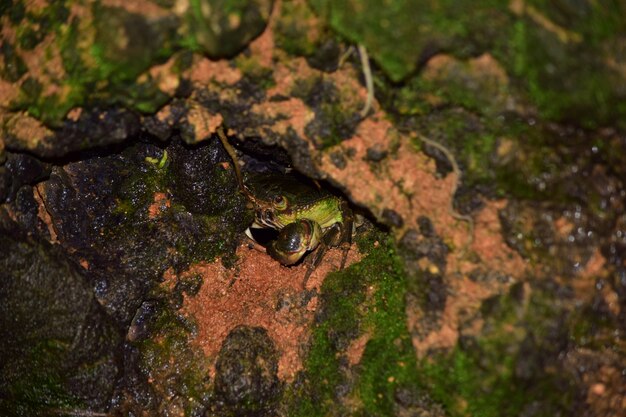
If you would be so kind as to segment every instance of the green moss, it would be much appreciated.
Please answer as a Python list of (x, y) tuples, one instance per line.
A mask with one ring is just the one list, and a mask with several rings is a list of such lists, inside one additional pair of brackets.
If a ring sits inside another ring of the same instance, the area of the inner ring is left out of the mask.
[(183, 45), (214, 58), (232, 57), (242, 50), (248, 43), (263, 31), (267, 23), (265, 19), (269, 13), (268, 2), (253, 2), (242, 0), (191, 0), (186, 12), (183, 39)]
[[(155, 193), (171, 194), (172, 180), (171, 166), (166, 162), (160, 167), (160, 162), (154, 163), (144, 161), (142, 167), (127, 174), (128, 178), (122, 183), (116, 194), (116, 204), (112, 212), (120, 216), (120, 221), (108, 232), (113, 236), (123, 237), (134, 236), (138, 234), (150, 236), (163, 232), (165, 226), (168, 230), (168, 237), (164, 236), (163, 241), (153, 243), (151, 247), (154, 251), (151, 269), (159, 270), (159, 265), (173, 261), (161, 258), (163, 246), (172, 246), (176, 251), (176, 260), (185, 264), (200, 261), (210, 261), (227, 252), (230, 247), (226, 242), (234, 242), (239, 231), (223, 219), (223, 215), (194, 214), (193, 218), (189, 218), (189, 208), (177, 201), (170, 202), (171, 206), (155, 219), (149, 218), (149, 206), (153, 204)], [(226, 213), (240, 202), (239, 195), (233, 196), (232, 205), (225, 209)], [(231, 180), (225, 177), (221, 179), (213, 172), (206, 173), (217, 182)], [(209, 208), (217, 204), (217, 200), (205, 202)], [(190, 235), (186, 228), (190, 228), (201, 236)], [(173, 242), (168, 240), (176, 236)], [(147, 255), (145, 261), (151, 261)], [(227, 255), (225, 259), (231, 259)]]
[[(475, 57), (483, 53), (490, 53), (506, 68), (509, 76), (513, 78), (512, 90), (521, 97), (537, 107), (544, 118), (577, 123), (589, 128), (593, 128), (617, 122), (621, 127), (626, 111), (623, 90), (618, 87), (624, 84), (624, 78), (609, 61), (623, 59), (619, 37), (626, 29), (626, 9), (614, 2), (595, 2), (591, 4), (576, 2), (556, 5), (541, 0), (531, 1), (527, 7), (517, 14), (511, 11), (510, 2), (502, 0), (487, 0), (479, 2), (447, 0), (431, 3), (417, 0), (390, 3), (377, 0), (346, 0), (338, 1), (316, 0), (311, 2), (314, 9), (329, 26), (352, 42), (364, 45), (372, 58), (393, 82), (404, 80), (415, 71), (419, 61), (434, 51), (449, 53), (459, 58)], [(480, 108), (480, 101), (470, 95), (448, 97), (469, 109)], [(403, 110), (415, 114), (420, 112), (419, 105), (412, 104)], [(412, 97), (405, 97), (403, 104), (412, 101)], [(411, 96), (410, 90), (402, 93)]]
[(18, 24), (23, 18), (25, 14), (25, 8), (23, 0), (8, 0), (0, 3), (0, 16), (8, 16), (9, 20), (14, 24)]
[[(384, 3), (374, 0), (352, 1), (332, 1), (318, 0), (311, 3), (320, 16), (326, 20), (331, 27), (355, 43), (361, 43), (365, 45), (374, 59), (380, 64), (394, 81), (399, 81), (413, 70), (419, 49), (410, 44), (409, 39), (417, 39), (420, 31), (421, 18), (424, 14), (424, 3), (417, 1)], [(392, 24), (395, 30), (389, 30)]]
[(121, 8), (106, 7), (97, 2), (92, 4), (93, 21), (86, 21), (87, 17), (74, 17), (70, 20), (67, 2), (53, 2), (35, 15), (30, 13), (25, 16), (17, 31), (18, 44), (25, 49), (33, 49), (46, 36), (54, 34), (54, 43), (45, 51), (48, 59), (56, 59), (53, 55), (58, 48), (65, 72), (61, 78), (49, 80), (60, 93), (41, 95), (49, 89), (45, 85), (35, 94), (23, 87), (21, 97), (12, 104), (15, 110), (26, 109), (32, 115), (52, 126), (58, 125), (67, 112), (72, 108), (88, 104), (120, 105), (144, 112), (155, 112), (169, 99), (148, 76), (147, 81), (137, 82), (138, 77), (152, 66), (164, 62), (173, 52), (176, 45), (176, 21), (172, 16), (159, 19), (149, 19), (142, 15), (128, 12)]
[[(158, 290), (152, 295), (163, 302), (156, 316), (151, 318), (154, 322), (151, 332), (151, 338), (136, 343), (141, 355), (141, 367), (146, 376), (153, 381), (151, 386), (162, 403), (167, 403), (172, 399), (171, 392), (176, 392), (175, 401), (184, 409), (184, 415), (196, 415), (206, 407), (211, 389), (210, 381), (208, 377), (209, 361), (201, 352), (196, 350), (189, 345), (189, 339), (194, 329), (192, 324), (174, 310), (165, 300), (172, 295)], [(165, 404), (158, 408), (168, 408)]]
[(65, 381), (63, 366), (67, 352), (68, 346), (59, 341), (49, 339), (33, 345), (28, 352), (13, 361), (13, 375), (2, 375), (11, 383), (7, 386), (3, 383), (3, 398), (0, 398), (0, 412), (4, 415), (41, 415), (49, 413), (54, 409), (73, 408), (78, 408), (79, 404), (78, 400), (69, 395), (64, 385)]
[(130, 173), (127, 180), (123, 182), (117, 194), (117, 205), (113, 210), (115, 213), (124, 214), (130, 218), (140, 214), (147, 217), (147, 208), (152, 202), (154, 194), (159, 191), (165, 191), (169, 180), (167, 165), (161, 169), (155, 164), (144, 161), (145, 166)]
[(267, 90), (275, 86), (276, 84), (273, 74), (273, 69), (261, 65), (256, 56), (246, 56), (243, 54), (239, 54), (234, 60), (235, 64), (250, 81), (253, 85), (260, 86), (262, 89)]
[[(343, 271), (331, 274), (323, 284), (321, 310), (306, 365), (306, 383), (293, 385), (287, 390), (286, 401), (294, 410), (290, 415), (304, 416), (323, 415), (394, 415), (398, 413), (397, 394), (399, 389), (422, 393), (444, 407), (451, 417), (471, 415), (485, 417), (521, 414), (529, 404), (539, 404), (541, 417), (569, 413), (576, 389), (566, 373), (550, 366), (544, 368), (545, 358), (554, 358), (555, 365), (561, 340), (567, 340), (567, 332), (560, 331), (561, 310), (551, 302), (552, 297), (539, 290), (534, 291), (528, 304), (523, 302), (523, 286), (512, 286), (510, 294), (485, 300), (480, 316), (484, 320), (483, 333), (467, 337), (450, 352), (431, 355), (418, 362), (406, 327), (405, 304), (407, 281), (393, 243), (376, 232), (359, 243), (362, 250), (369, 252), (362, 261)], [(350, 369), (342, 356), (350, 344), (364, 333), (369, 337), (360, 363)]]
[(154, 80), (150, 77), (145, 81), (141, 82), (137, 81), (127, 82), (111, 85), (107, 94), (110, 101), (128, 108), (132, 108), (146, 114), (151, 114), (156, 112), (172, 98), (160, 90)]
[[(502, 53), (502, 63), (510, 62), (511, 73), (518, 77), (520, 83), (526, 85), (531, 99), (538, 107), (543, 117), (553, 120), (575, 121), (589, 128), (596, 128), (626, 115), (626, 106), (616, 87), (624, 80), (608, 66), (602, 51), (611, 49), (615, 41), (610, 38), (626, 28), (623, 23), (618, 24), (615, 18), (624, 19), (617, 10), (609, 17), (606, 9), (599, 5), (594, 5), (587, 14), (585, 23), (577, 22), (571, 31), (566, 27), (560, 28), (562, 38), (556, 33), (544, 29), (529, 19), (518, 20), (513, 27), (510, 44), (513, 57), (509, 53)], [(537, 10), (544, 16), (555, 9), (544, 5)]]
[(341, 143), (345, 136), (342, 132), (347, 124), (349, 116), (345, 114), (345, 110), (337, 103), (321, 103), (315, 118), (320, 118), (320, 123), (324, 123), (324, 134), (320, 135), (313, 135), (317, 138), (316, 143), (320, 149), (327, 149), (332, 147)]
[[(472, 185), (484, 183), (492, 183), (494, 179), (494, 171), (491, 158), (495, 150), (497, 135), (500, 133), (495, 126), (489, 126), (489, 130), (474, 127), (481, 126), (479, 121), (472, 114), (462, 111), (451, 111), (444, 111), (444, 112), (427, 120), (428, 126), (426, 132), (434, 132), (425, 134), (432, 140), (436, 140), (450, 149), (464, 171), (463, 183), (467, 185)], [(414, 144), (423, 149), (426, 145), (418, 138), (414, 138)]]
[[(440, 111), (420, 118), (421, 131), (425, 136), (442, 144), (452, 152), (463, 172), (463, 185), (470, 188), (477, 186), (487, 187), (498, 195), (526, 199), (548, 199), (552, 201), (571, 202), (575, 200), (566, 184), (558, 180), (563, 174), (563, 167), (575, 165), (577, 156), (576, 146), (587, 147), (587, 142), (582, 141), (580, 136), (567, 141), (562, 133), (551, 130), (550, 126), (514, 117), (478, 116), (457, 107)], [(418, 138), (413, 138), (413, 144), (419, 149), (425, 149), (426, 145)], [(574, 143), (575, 139), (581, 143)]]
[[(385, 314), (381, 314), (383, 308), (390, 306), (390, 300), (382, 298), (377, 301), (379, 314), (374, 316), (377, 322), (377, 336), (368, 342), (361, 361), (357, 389), (361, 396), (364, 406), (364, 410), (376, 410), (376, 415), (393, 415), (397, 387), (418, 387), (421, 377), (415, 363), (415, 353), (406, 328), (406, 322), (398, 319), (402, 317), (405, 310), (393, 309)], [(395, 306), (404, 306), (404, 296), (395, 290), (396, 294), (389, 294), (401, 298), (393, 301)]]
[(40, 43), (43, 38), (42, 33), (36, 30), (32, 24), (27, 24), (19, 26), (16, 34), (18, 42), (19, 47), (24, 50), (32, 50), (36, 45)]
[[(459, 345), (450, 353), (423, 360), (420, 365), (420, 370), (428, 382), (427, 386), (433, 397), (444, 405), (450, 416), (485, 416), (520, 415), (528, 405), (537, 404), (538, 416), (566, 415), (570, 413), (575, 391), (572, 381), (564, 371), (553, 368), (558, 367), (559, 340), (554, 337), (566, 337), (558, 331), (560, 311), (548, 297), (539, 291), (533, 294), (527, 307), (514, 295), (521, 289), (514, 285), (509, 295), (486, 300), (483, 304), (482, 315), (485, 321), (482, 334)], [(524, 369), (532, 370), (528, 376)]]
[[(377, 415), (390, 415), (394, 402), (394, 392), (398, 386), (415, 386), (417, 377), (415, 356), (404, 320), (404, 295), (406, 287), (405, 276), (393, 244), (389, 238), (377, 232), (360, 239), (359, 245), (362, 251), (369, 252), (362, 261), (344, 270), (330, 274), (322, 287), (322, 313), (313, 334), (313, 340), (306, 364), (307, 387), (291, 388), (292, 401), (294, 409), (290, 415), (344, 415), (348, 410), (342, 410), (336, 391), (350, 380), (354, 380), (353, 391), (344, 395), (357, 395), (363, 402), (363, 411)], [(370, 336), (361, 361), (354, 370), (354, 374), (351, 378), (342, 366), (340, 356), (353, 340), (366, 333)], [(301, 395), (304, 389), (309, 391), (307, 395)]]
[(488, 334), (476, 339), (466, 347), (457, 346), (451, 353), (423, 360), (420, 366), (432, 395), (442, 403), (451, 416), (460, 416), (467, 415), (486, 416), (517, 415), (525, 401), (524, 394), (515, 384), (513, 373), (516, 349), (511, 349), (510, 345), (519, 345), (525, 333), (508, 332), (506, 327), (519, 319), (517, 306), (508, 298), (493, 298), (483, 303), (483, 315), (497, 318), (488, 322), (494, 326)]
[(49, 34), (58, 29), (60, 25), (68, 19), (69, 15), (69, 9), (66, 1), (55, 1), (40, 10), (27, 12), (22, 21), (17, 28), (16, 33), (17, 42), (20, 47), (25, 50), (31, 50), (36, 46)]
[(10, 82), (16, 82), (26, 73), (27, 69), (24, 62), (16, 52), (14, 47), (8, 42), (2, 42), (0, 45), (0, 53), (4, 65), (0, 66), (0, 76)]
[(603, 302), (598, 301), (599, 296), (597, 294), (596, 297), (590, 298), (589, 304), (579, 306), (568, 316), (567, 325), (571, 339), (576, 346), (582, 349), (601, 352), (609, 346), (616, 346), (620, 344), (618, 340), (615, 330), (619, 325), (620, 317), (612, 314)]
[(316, 41), (308, 38), (312, 30), (321, 30), (321, 28), (314, 28), (311, 24), (314, 18), (313, 12), (306, 2), (283, 2), (281, 5), (280, 17), (276, 24), (275, 34), (277, 46), (291, 54), (301, 56), (309, 56), (315, 53), (318, 45)]
[(126, 80), (133, 80), (152, 65), (170, 56), (173, 51), (173, 38), (175, 26), (171, 19), (164, 19), (152, 22), (141, 15), (129, 13), (123, 9), (110, 7), (99, 6), (95, 2), (92, 14), (98, 18), (94, 20), (96, 34), (94, 42), (89, 52), (96, 61), (99, 79), (106, 79), (113, 83)]
[(352, 136), (360, 118), (357, 110), (353, 108), (346, 108), (344, 103), (349, 100), (342, 97), (342, 92), (339, 87), (327, 81), (322, 77), (312, 77), (297, 80), (292, 89), (291, 95), (302, 100), (315, 114), (315, 118), (305, 126), (305, 134), (314, 141), (315, 145), (318, 149), (327, 149)]
[[(474, 55), (491, 37), (486, 31), (484, 21), (497, 22), (507, 14), (507, 1), (489, 0), (479, 3), (467, 0), (460, 1), (448, 0), (432, 3), (415, 0), (400, 2), (386, 2), (378, 0), (347, 0), (337, 1), (317, 0), (310, 2), (318, 14), (335, 30), (353, 42), (362, 44), (367, 48), (370, 55), (393, 81), (400, 81), (414, 71), (424, 50), (435, 45), (443, 49), (458, 49), (463, 56)], [(472, 43), (464, 42), (470, 38)]]
[(433, 397), (441, 401), (451, 416), (463, 416), (468, 415), (486, 417), (490, 416), (515, 415), (519, 413), (526, 399), (515, 387), (511, 378), (512, 357), (501, 357), (499, 365), (503, 371), (497, 374), (494, 369), (481, 370), (480, 361), (457, 348), (450, 357), (441, 358), (435, 363), (424, 363), (422, 369), (425, 377), (429, 379), (429, 387)]
[[(187, 236), (184, 229), (185, 225), (178, 220), (179, 216), (189, 215), (189, 208), (176, 201), (172, 202), (170, 208), (157, 220), (166, 224), (172, 234), (182, 236), (173, 243), (176, 251), (187, 264), (199, 261), (210, 261), (221, 255), (225, 256), (224, 262), (232, 261), (232, 255), (225, 255), (230, 245), (226, 242), (235, 242), (240, 231), (224, 220), (223, 215), (241, 203), (241, 196), (237, 194), (232, 197), (231, 205), (223, 210), (226, 212), (218, 215), (196, 213), (193, 220), (195, 227), (200, 228), (205, 231), (202, 237)], [(155, 193), (160, 192), (167, 193), (172, 184), (171, 173), (167, 162), (163, 168), (145, 161), (146, 169), (137, 170), (124, 182), (119, 191), (119, 198), (113, 212), (123, 215), (129, 224), (120, 224), (121, 228), (129, 227), (133, 228), (132, 234), (136, 233), (135, 224), (143, 224), (144, 233), (151, 228), (157, 228), (156, 221), (148, 218), (148, 207), (152, 204)], [(214, 167), (207, 175), (212, 178), (214, 184), (231, 185), (233, 180), (229, 173), (220, 167)], [(212, 195), (213, 199), (206, 201), (207, 207), (220, 207), (222, 196)], [(119, 234), (120, 230), (116, 229), (111, 233)]]

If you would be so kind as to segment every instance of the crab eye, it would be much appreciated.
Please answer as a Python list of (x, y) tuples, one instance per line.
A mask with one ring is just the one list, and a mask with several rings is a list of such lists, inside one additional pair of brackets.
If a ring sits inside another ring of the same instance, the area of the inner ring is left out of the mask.
[(273, 200), (273, 204), (275, 208), (279, 210), (283, 210), (287, 208), (287, 199), (283, 196), (276, 196)]

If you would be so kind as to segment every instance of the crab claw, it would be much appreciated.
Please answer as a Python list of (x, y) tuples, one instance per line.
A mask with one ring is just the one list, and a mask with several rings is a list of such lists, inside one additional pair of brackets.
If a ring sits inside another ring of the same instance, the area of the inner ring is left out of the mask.
[(296, 263), (303, 257), (306, 252), (314, 249), (319, 245), (322, 234), (321, 226), (316, 222), (306, 219), (301, 219), (282, 228), (277, 237), (267, 248), (267, 253), (274, 259), (285, 265), (292, 265)]

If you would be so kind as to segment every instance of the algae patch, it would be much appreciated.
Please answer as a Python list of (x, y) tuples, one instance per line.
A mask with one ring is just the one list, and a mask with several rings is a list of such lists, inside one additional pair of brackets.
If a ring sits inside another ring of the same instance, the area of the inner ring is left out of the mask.
[[(416, 386), (418, 377), (415, 355), (404, 319), (404, 295), (407, 283), (399, 258), (389, 237), (379, 232), (373, 232), (359, 241), (360, 251), (369, 253), (363, 260), (342, 271), (332, 273), (327, 277), (321, 290), (321, 307), (317, 314), (318, 323), (313, 331), (311, 347), (307, 361), (303, 385), (293, 384), (287, 393), (287, 402), (292, 404), (294, 415), (325, 415), (339, 409), (344, 413), (371, 412), (380, 415), (390, 415), (398, 405), (395, 396), (398, 391)], [(360, 359), (354, 366), (350, 366), (347, 351), (352, 342), (366, 334), (367, 341)], [(351, 398), (359, 398), (356, 405), (352, 404)]]

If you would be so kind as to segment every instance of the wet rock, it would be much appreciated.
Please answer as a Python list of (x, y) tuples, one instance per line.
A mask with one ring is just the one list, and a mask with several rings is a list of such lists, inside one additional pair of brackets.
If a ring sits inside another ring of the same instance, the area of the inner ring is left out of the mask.
[(315, 118), (306, 125), (305, 133), (313, 142), (318, 149), (324, 149), (337, 144), (353, 136), (361, 119), (358, 113), (351, 113), (341, 109), (342, 100), (341, 93), (336, 85), (329, 81), (320, 78), (301, 82), (296, 87), (293, 93), (295, 97), (302, 99), (305, 103), (315, 114)]
[(91, 285), (76, 266), (64, 253), (59, 246), (27, 236), (2, 214), (0, 215), (0, 273), (0, 410), (10, 411), (16, 415), (42, 415), (64, 407), (80, 404), (95, 412), (106, 412), (119, 369), (115, 353), (122, 338), (95, 299)]
[(59, 156), (66, 155), (72, 152), (111, 145), (120, 143), (137, 135), (141, 128), (139, 115), (133, 112), (123, 108), (99, 109), (82, 110), (77, 120), (66, 119), (55, 135), (53, 144), (42, 144), (35, 152), (41, 156)]
[(426, 312), (425, 318), (421, 321), (422, 331), (432, 327), (438, 322), (440, 313), (444, 310), (448, 297), (448, 289), (444, 279), (446, 268), (446, 258), (448, 249), (444, 242), (436, 233), (431, 221), (425, 217), (419, 217), (418, 222), (420, 231), (410, 228), (400, 240), (398, 247), (408, 274), (411, 278), (409, 285), (410, 300)]
[(395, 211), (386, 207), (382, 212), (382, 216), (384, 223), (392, 227), (400, 228), (404, 225), (404, 221), (401, 215)]
[(7, 159), (5, 165), (6, 172), (7, 192), (7, 198), (9, 201), (15, 198), (18, 190), (24, 185), (32, 185), (48, 176), (50, 172), (50, 164), (45, 163), (30, 155), (26, 154), (18, 154), (7, 152)]
[(406, 259), (415, 262), (425, 257), (437, 266), (441, 274), (445, 273), (446, 259), (449, 250), (441, 238), (436, 234), (431, 222), (425, 217), (421, 217), (418, 221), (420, 228), (419, 232), (414, 229), (410, 229), (404, 234), (399, 243), (399, 246)]
[(457, 212), (462, 215), (471, 215), (472, 213), (476, 213), (485, 206), (485, 197), (490, 197), (491, 191), (487, 186), (479, 185), (471, 187), (460, 185), (455, 194), (454, 199), (454, 207)]
[(37, 200), (39, 196), (38, 189), (32, 186), (47, 176), (50, 170), (50, 165), (41, 161), (31, 155), (8, 153), (3, 154), (6, 158), (6, 166), (0, 166), (0, 205), (0, 211), (7, 213), (23, 230), (27, 230), (34, 235), (50, 238), (49, 230), (43, 220), (44, 215), (39, 211), (40, 207)]
[(137, 310), (128, 329), (126, 337), (130, 342), (136, 342), (148, 338), (155, 324), (158, 310), (158, 309), (163, 307), (153, 300), (149, 300), (142, 303), (140, 307)]
[(306, 57), (308, 64), (313, 68), (315, 68), (325, 72), (333, 72), (337, 70), (340, 57), (342, 52), (340, 46), (335, 39), (328, 39), (317, 47), (312, 54)]
[(77, 151), (119, 143), (130, 138), (138, 133), (140, 129), (140, 120), (137, 114), (128, 110), (115, 108), (106, 110), (98, 109), (88, 110), (82, 110), (77, 120), (67, 119), (54, 131), (49, 130), (45, 131), (43, 127), (36, 126), (35, 121), (23, 114), (15, 114), (6, 128), (5, 137), (7, 149), (31, 152), (40, 157), (60, 157)]
[(239, 326), (232, 330), (224, 341), (216, 363), (215, 394), (224, 404), (223, 413), (232, 412), (236, 415), (265, 415), (278, 397), (281, 387), (277, 377), (278, 363), (278, 354), (273, 342), (269, 337), (265, 329), (257, 327)]
[(321, 179), (321, 176), (315, 162), (312, 157), (311, 153), (307, 151), (308, 147), (308, 142), (298, 136), (296, 132), (290, 127), (287, 134), (286, 148), (293, 164), (298, 170), (298, 171), (307, 176), (314, 179)]
[(425, 154), (434, 159), (435, 160), (437, 173), (442, 177), (444, 177), (453, 171), (452, 165), (448, 157), (438, 148), (426, 143), (425, 142), (422, 146)]
[(431, 238), (435, 236), (435, 233), (434, 226), (428, 217), (424, 216), (419, 216), (417, 219), (417, 223), (419, 228), (419, 232), (423, 235), (428, 238)]
[(246, 172), (259, 173), (286, 173), (291, 164), (291, 160), (287, 152), (282, 147), (275, 145), (269, 146), (263, 143), (261, 139), (253, 138), (249, 138), (244, 141), (239, 142), (232, 139), (232, 145), (242, 152), (238, 157), (244, 164)]
[(8, 198), (10, 192), (11, 182), (11, 178), (5, 166), (0, 166), (0, 204), (4, 203)]
[(345, 158), (341, 152), (337, 151), (330, 153), (331, 162), (338, 168), (343, 170), (347, 166), (347, 162)]
[(15, 220), (19, 223), (21, 227), (32, 232), (33, 233), (40, 232), (44, 235), (48, 235), (48, 232), (38, 216), (38, 205), (33, 195), (33, 188), (26, 185), (19, 188), (17, 192), (14, 200), (10, 206), (13, 211)]
[(196, 348), (191, 347), (188, 343), (190, 335), (193, 331), (193, 324), (177, 313), (169, 303), (167, 294), (157, 290), (152, 295), (152, 299), (143, 303), (136, 313), (127, 335), (129, 343), (124, 346), (125, 368), (114, 395), (116, 413), (123, 415), (138, 415), (145, 414), (159, 416), (178, 415), (181, 410), (185, 410), (185, 415), (202, 416), (210, 401), (210, 378), (208, 374), (209, 360)]
[(556, 272), (568, 276), (572, 276), (586, 265), (598, 244), (600, 224), (593, 214), (589, 212), (587, 208), (578, 204), (567, 205), (557, 204), (513, 201), (500, 211), (499, 215), (506, 242), (510, 247), (518, 251), (523, 257), (538, 262), (542, 262)]
[(623, 402), (626, 395), (626, 386), (623, 382), (626, 363), (624, 355), (607, 348), (595, 353), (585, 349), (579, 349), (572, 352), (564, 358), (566, 375), (570, 377), (570, 381), (574, 380), (580, 382), (576, 392), (576, 399), (580, 404), (584, 401), (589, 410), (585, 415), (594, 416), (616, 416), (622, 414), (624, 407)]
[(422, 393), (413, 387), (408, 387), (400, 386), (395, 389), (394, 396), (395, 403), (394, 406), (394, 415), (412, 417), (444, 417), (446, 414), (442, 406), (434, 401), (426, 393)]
[(196, 146), (186, 146), (177, 141), (169, 148), (173, 176), (172, 180), (175, 198), (183, 203), (187, 209), (194, 213), (214, 215), (224, 212), (234, 199), (243, 204), (243, 199), (239, 192), (231, 160), (217, 138), (213, 138)]
[[(153, 144), (138, 143), (120, 148), (116, 154), (92, 152), (80, 161), (54, 168), (49, 180), (44, 183), (44, 202), (51, 217), (61, 245), (69, 251), (77, 262), (86, 262), (96, 284), (98, 298), (108, 311), (122, 322), (129, 323), (146, 294), (168, 267), (182, 268), (194, 259), (212, 259), (218, 254), (234, 250), (239, 232), (245, 227), (243, 200), (237, 191), (232, 172), (226, 171), (216, 163), (221, 152), (210, 143), (198, 146), (196, 152), (174, 145), (169, 153), (171, 160), (164, 158), (164, 150)], [(146, 161), (146, 157), (164, 161), (163, 166)], [(182, 163), (182, 153), (190, 159)], [(223, 243), (227, 236), (231, 236), (228, 244)]]
[[(43, 184), (46, 207), (51, 216), (60, 241), (64, 247), (76, 250), (87, 249), (98, 237), (99, 231), (115, 206), (112, 190), (121, 183), (122, 178), (119, 174), (114, 178), (112, 171), (117, 168), (113, 163), (106, 167), (103, 159), (90, 160), (70, 164), (63, 168), (57, 166), (53, 168), (50, 179)], [(90, 172), (100, 171), (99, 178)], [(118, 215), (116, 221), (121, 220)]]
[(180, 99), (175, 99), (159, 111), (159, 113), (151, 115), (145, 115), (142, 120), (142, 128), (161, 141), (165, 141), (171, 138), (175, 129), (179, 127), (179, 122), (187, 112), (187, 108), (184, 101)]
[(381, 146), (379, 145), (375, 145), (367, 149), (366, 154), (366, 160), (373, 162), (379, 162), (386, 158), (388, 155), (388, 151)]

